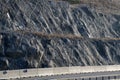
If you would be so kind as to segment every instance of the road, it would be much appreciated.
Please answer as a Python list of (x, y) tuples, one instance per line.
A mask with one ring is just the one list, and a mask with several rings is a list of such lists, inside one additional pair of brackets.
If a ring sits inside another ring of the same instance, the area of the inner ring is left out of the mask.
[(73, 74), (59, 75), (48, 76), (40, 77), (26, 78), (22, 78), (22, 80), (47, 80), (45, 79), (50, 80), (56, 80), (54, 79), (58, 80), (62, 80), (73, 79), (86, 80), (120, 80), (120, 71), (113, 71), (109, 72), (100, 72), (86, 73), (81, 73)]
[[(79, 78), (83, 79), (87, 79), (99, 77), (97, 78), (101, 78), (105, 79), (103, 78), (107, 79), (105, 78), (111, 79), (109, 78), (113, 79), (117, 77), (114, 76), (120, 76), (120, 71), (112, 71), (110, 72), (98, 72), (88, 73), (84, 73), (70, 74), (62, 75), (48, 76), (39, 78), (38, 76), (38, 79), (42, 79), (40, 80), (45, 79), (81, 79)], [(111, 77), (110, 78), (110, 76), (111, 76)]]
[(27, 69), (11, 70), (6, 70), (0, 71), (0, 79), (14, 79), (19, 78), (17, 79), (24, 78), (28, 78), (30, 77), (42, 79), (65, 79), (70, 78), (68, 79), (75, 78), (89, 78), (100, 77), (107, 76), (105, 77), (112, 76), (119, 76), (120, 74), (120, 65), (106, 65), (102, 66), (77, 66), (67, 67), (63, 67), (47, 68), (39, 68)]

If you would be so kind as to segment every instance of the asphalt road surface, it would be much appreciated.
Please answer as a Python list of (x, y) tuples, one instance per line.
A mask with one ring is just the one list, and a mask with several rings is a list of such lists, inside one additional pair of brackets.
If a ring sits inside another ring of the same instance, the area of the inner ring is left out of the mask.
[[(21, 78), (21, 79), (22, 80), (63, 80), (68, 79), (72, 79), (76, 80), (74, 79), (83, 80), (120, 80), (120, 71), (115, 71), (111, 72), (101, 72), (87, 73), (73, 74), (59, 75), (48, 76), (44, 77), (40, 77), (26, 78)], [(14, 79), (15, 80), (20, 80), (20, 79)]]

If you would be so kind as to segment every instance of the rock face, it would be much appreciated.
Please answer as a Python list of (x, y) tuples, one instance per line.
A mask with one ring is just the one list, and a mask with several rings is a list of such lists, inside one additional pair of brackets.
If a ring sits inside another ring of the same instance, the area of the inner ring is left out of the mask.
[[(101, 38), (119, 38), (120, 36), (120, 15), (116, 14), (98, 12), (86, 5), (82, 5), (82, 4), (76, 7), (72, 7), (69, 3), (61, 1), (55, 2), (56, 1), (40, 0), (1, 0), (0, 3), (0, 69), (17, 69), (26, 68), (43, 67), (41, 68), (48, 67), (55, 67), (60, 66), (58, 67), (67, 66), (76, 66), (97, 65), (120, 64), (120, 39), (114, 39), (106, 40)], [(52, 38), (31, 34), (30, 32), (34, 32), (50, 35), (50, 34), (54, 35), (54, 34), (58, 35), (60, 34), (65, 35), (80, 36), (85, 37), (80, 39), (76, 38), (58, 37), (50, 37)], [(28, 34), (18, 33), (16, 32), (20, 30), (25, 31), (29, 31), (29, 32)]]

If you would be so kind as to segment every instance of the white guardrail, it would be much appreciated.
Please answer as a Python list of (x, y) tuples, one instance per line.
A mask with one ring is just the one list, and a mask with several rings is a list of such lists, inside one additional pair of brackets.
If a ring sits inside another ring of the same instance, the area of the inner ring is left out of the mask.
[(106, 66), (79, 66), (67, 67), (63, 67), (49, 68), (41, 68), (27, 69), (13, 70), (6, 70), (0, 71), (0, 79), (11, 79), (20, 78), (29, 77), (33, 77), (40, 76), (38, 77), (45, 76), (58, 75), (71, 74), (82, 73), (97, 72), (113, 71), (120, 71), (120, 65), (108, 65)]

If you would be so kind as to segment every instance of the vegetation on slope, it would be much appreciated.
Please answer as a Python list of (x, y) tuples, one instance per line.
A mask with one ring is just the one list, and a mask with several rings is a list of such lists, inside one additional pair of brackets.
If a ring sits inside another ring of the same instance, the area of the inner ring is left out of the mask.
[(82, 3), (91, 5), (94, 6), (98, 7), (96, 6), (100, 7), (101, 7), (101, 6), (106, 8), (110, 8), (114, 9), (119, 8), (119, 4), (118, 4), (120, 1), (115, 0), (117, 1), (105, 0), (63, 0), (61, 1), (66, 1), (70, 3), (71, 4), (81, 4)]
[[(90, 7), (93, 8), (93, 9), (101, 12), (101, 11), (106, 13), (119, 14), (120, 12), (120, 3), (119, 5), (120, 1), (118, 0), (113, 0), (115, 1), (109, 0), (63, 0), (61, 1), (66, 1), (70, 3), (74, 8), (76, 4), (85, 4)], [(72, 5), (73, 4), (75, 5)]]
[(67, 1), (72, 4), (76, 4), (80, 3), (80, 0), (64, 0), (62, 1)]

